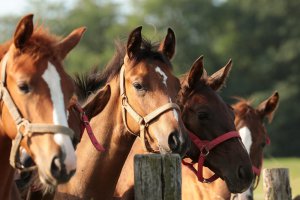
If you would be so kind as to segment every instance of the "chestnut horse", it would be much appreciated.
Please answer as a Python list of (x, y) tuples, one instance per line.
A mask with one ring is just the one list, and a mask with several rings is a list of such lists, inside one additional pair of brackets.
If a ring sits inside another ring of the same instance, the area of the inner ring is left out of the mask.
[[(251, 186), (243, 194), (235, 194), (233, 198), (240, 200), (248, 200), (253, 199), (252, 191), (258, 183), (259, 178), (262, 167), (263, 155), (263, 149), (269, 142), (269, 138), (263, 123), (265, 116), (271, 122), (279, 101), (279, 94), (276, 92), (264, 101), (260, 103), (257, 108), (253, 108), (250, 104), (250, 102), (243, 99), (233, 105), (236, 117), (235, 120), (236, 127), (239, 131), (243, 142), (250, 156), (252, 163), (254, 175), (256, 176)], [(183, 167), (182, 171), (183, 181), (183, 186), (182, 190), (183, 198), (187, 200), (192, 199), (230, 199), (231, 194), (225, 182), (221, 180), (218, 180), (210, 184), (202, 184), (197, 181), (193, 173), (192, 174), (188, 168)], [(206, 168), (205, 173), (207, 177), (213, 173), (210, 170)]]
[(26, 169), (20, 162), (20, 154), (19, 150), (21, 145), (30, 155), (36, 164), (41, 182), (48, 186), (54, 186), (61, 183), (67, 182), (75, 172), (76, 168), (76, 157), (71, 139), (73, 136), (73, 130), (68, 127), (67, 120), (67, 110), (66, 106), (73, 95), (74, 87), (72, 80), (66, 73), (63, 68), (62, 61), (66, 56), (76, 45), (80, 40), (86, 28), (80, 28), (75, 30), (65, 38), (61, 40), (45, 31), (42, 27), (36, 28), (33, 27), (33, 15), (29, 14), (21, 19), (16, 28), (13, 39), (2, 45), (0, 49), (1, 67), (0, 99), (1, 103), (0, 111), (1, 116), (0, 131), (0, 150), (1, 154), (0, 159), (0, 199), (18, 199), (19, 197), (13, 178), (15, 172), (14, 168), (21, 170), (32, 170), (32, 168)]
[(99, 199), (103, 200), (112, 198), (113, 194), (120, 172), (133, 143), (137, 136), (142, 140), (143, 146), (147, 151), (165, 153), (178, 153), (183, 156), (186, 152), (190, 142), (183, 123), (180, 117), (180, 109), (174, 102), (180, 87), (180, 81), (172, 74), (170, 61), (175, 51), (175, 33), (169, 28), (167, 35), (159, 47), (154, 46), (142, 39), (140, 26), (131, 32), (128, 39), (126, 47), (119, 48), (115, 56), (103, 73), (99, 75), (91, 74), (82, 82), (83, 93), (89, 93), (94, 91), (104, 85), (109, 85), (111, 89), (111, 96), (104, 110), (91, 119), (91, 125), (96, 134), (97, 138), (106, 150), (103, 152), (97, 152), (90, 143), (84, 134), (83, 137), (77, 148), (76, 152), (78, 157), (77, 172), (68, 183), (58, 186), (56, 193), (56, 199)]
[[(196, 60), (188, 74), (182, 77), (181, 82), (182, 88), (179, 94), (179, 100), (182, 111), (182, 118), (187, 128), (195, 133), (199, 138), (210, 141), (223, 135), (227, 132), (235, 130), (234, 121), (234, 114), (232, 108), (225, 103), (216, 92), (223, 86), (231, 68), (231, 61), (224, 67), (215, 73), (210, 77), (208, 77), (203, 67), (203, 58), (201, 57)], [(246, 151), (239, 138), (235, 137), (225, 141), (211, 150), (207, 156), (204, 164), (214, 171), (220, 177), (226, 181), (229, 187), (232, 192), (241, 192), (247, 189), (250, 185), (252, 181), (252, 175), (250, 159)], [(134, 154), (142, 152), (140, 146), (137, 141), (125, 164), (115, 192), (115, 196), (122, 197), (122, 199), (134, 199), (133, 189), (129, 187), (133, 186), (133, 158)], [(200, 153), (197, 147), (192, 146), (189, 150), (187, 155), (197, 162)], [(197, 181), (197, 178), (192, 171), (189, 171)]]

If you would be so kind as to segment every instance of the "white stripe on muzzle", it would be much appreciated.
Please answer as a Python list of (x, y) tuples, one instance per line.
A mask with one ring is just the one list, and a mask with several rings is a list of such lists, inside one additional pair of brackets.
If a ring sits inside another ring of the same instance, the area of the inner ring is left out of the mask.
[[(55, 67), (49, 62), (48, 61), (48, 66), (44, 73), (43, 73), (42, 77), (48, 85), (48, 86), (50, 90), (51, 99), (53, 104), (53, 123), (56, 125), (62, 125), (68, 127), (66, 112), (64, 102), (64, 97), (62, 91), (61, 84), (61, 80), (59, 75)], [(70, 137), (64, 134), (60, 133), (55, 133), (54, 136), (54, 140), (61, 148), (66, 157), (64, 161), (63, 161), (66, 167), (67, 173), (71, 171), (76, 169), (76, 157), (72, 143)]]

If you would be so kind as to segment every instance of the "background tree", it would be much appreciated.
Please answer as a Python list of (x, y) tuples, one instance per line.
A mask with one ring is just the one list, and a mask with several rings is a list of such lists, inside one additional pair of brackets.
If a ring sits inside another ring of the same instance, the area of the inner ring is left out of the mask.
[[(70, 55), (66, 62), (69, 72), (84, 72), (94, 66), (103, 68), (114, 52), (114, 41), (119, 38), (125, 41), (130, 31), (137, 26), (143, 25), (143, 34), (152, 41), (159, 41), (165, 36), (168, 26), (176, 32), (177, 46), (177, 52), (173, 62), (174, 66), (174, 72), (178, 75), (186, 72), (197, 57), (203, 54), (205, 59), (205, 67), (209, 73), (214, 72), (226, 63), (229, 58), (233, 59), (233, 69), (227, 83), (227, 88), (223, 89), (222, 96), (230, 103), (235, 102), (230, 96), (240, 96), (254, 99), (254, 104), (266, 98), (276, 89), (280, 95), (280, 105), (271, 126), (266, 127), (270, 133), (272, 144), (268, 150), (268, 155), (279, 156), (300, 156), (300, 137), (299, 131), (300, 108), (298, 104), (300, 97), (300, 71), (299, 67), (300, 59), (299, 51), (300, 47), (300, 28), (299, 24), (300, 14), (297, 10), (300, 6), (300, 0), (262, 0), (258, 1), (250, 0), (174, 0), (170, 1), (152, 0), (126, 0), (126, 6), (116, 3), (122, 1), (88, 0), (77, 0), (71, 5), (61, 2), (30, 0), (29, 10), (34, 10), (35, 18), (50, 26), (52, 31), (60, 35), (65, 35), (75, 28), (81, 26), (87, 26), (87, 31), (80, 43)], [(0, 26), (0, 42), (10, 38), (20, 16), (1, 17)]]

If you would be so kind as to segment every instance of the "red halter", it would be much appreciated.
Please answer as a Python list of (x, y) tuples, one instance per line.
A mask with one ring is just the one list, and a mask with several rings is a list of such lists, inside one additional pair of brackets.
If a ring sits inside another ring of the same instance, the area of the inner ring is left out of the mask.
[(200, 155), (198, 161), (198, 171), (193, 167), (193, 163), (189, 163), (183, 160), (182, 159), (182, 163), (185, 165), (195, 173), (198, 178), (199, 181), (203, 183), (210, 183), (214, 181), (219, 178), (219, 176), (215, 174), (209, 178), (207, 178), (207, 179), (203, 177), (203, 168), (205, 159), (211, 150), (219, 144), (224, 142), (232, 138), (240, 138), (239, 132), (235, 131), (231, 131), (220, 136), (216, 138), (211, 141), (204, 140), (200, 140), (196, 135), (189, 131), (189, 136), (194, 144), (197, 146), (200, 151)]
[(81, 118), (81, 122), (82, 131), (81, 129), (80, 139), (81, 139), (84, 132), (84, 130), (86, 130), (89, 137), (92, 143), (98, 152), (99, 151), (105, 151), (104, 147), (98, 142), (94, 134), (90, 125), (89, 120), (86, 114), (79, 104), (75, 102), (74, 107), (80, 114)]

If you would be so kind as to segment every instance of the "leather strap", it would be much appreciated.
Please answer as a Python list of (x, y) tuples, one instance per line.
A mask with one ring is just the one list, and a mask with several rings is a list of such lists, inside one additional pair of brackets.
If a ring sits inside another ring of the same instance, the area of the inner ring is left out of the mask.
[(199, 139), (195, 134), (190, 131), (189, 132), (189, 136), (194, 144), (195, 144), (200, 151), (200, 155), (198, 161), (198, 170), (194, 168), (193, 163), (189, 163), (183, 160), (182, 159), (182, 163), (185, 165), (195, 173), (198, 178), (199, 181), (203, 183), (210, 183), (214, 181), (219, 178), (219, 176), (215, 174), (210, 177), (211, 178), (204, 178), (203, 175), (203, 170), (205, 159), (212, 149), (216, 147), (217, 145), (226, 141), (232, 138), (240, 138), (239, 132), (235, 131), (231, 131), (220, 136), (216, 138), (211, 141), (203, 140)]
[(105, 151), (104, 147), (98, 142), (96, 137), (95, 136), (91, 127), (90, 124), (88, 117), (82, 108), (78, 103), (75, 103), (74, 106), (75, 109), (80, 113), (82, 126), (83, 128), (80, 135), (80, 141), (84, 132), (84, 130), (86, 130), (89, 137), (92, 143), (97, 151)]

